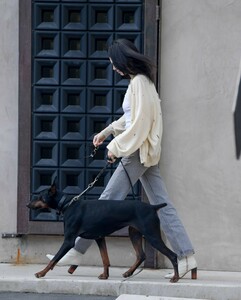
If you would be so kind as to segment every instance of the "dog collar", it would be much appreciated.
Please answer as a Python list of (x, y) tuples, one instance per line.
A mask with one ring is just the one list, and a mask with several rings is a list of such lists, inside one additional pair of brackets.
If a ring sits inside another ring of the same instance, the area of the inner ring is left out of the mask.
[(66, 195), (63, 195), (60, 200), (58, 204), (58, 208), (57, 206), (59, 213), (64, 212), (64, 211), (67, 207), (68, 206), (68, 202), (66, 203), (65, 203), (67, 199)]

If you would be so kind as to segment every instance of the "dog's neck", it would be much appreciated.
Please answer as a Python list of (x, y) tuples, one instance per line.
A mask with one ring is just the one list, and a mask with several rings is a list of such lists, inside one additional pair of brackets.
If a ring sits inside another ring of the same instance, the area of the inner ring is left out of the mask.
[(67, 200), (69, 200), (67, 196), (65, 195), (63, 195), (58, 203), (57, 210), (58, 208), (59, 213), (64, 213), (64, 212), (67, 208), (69, 206), (69, 202), (71, 202)]

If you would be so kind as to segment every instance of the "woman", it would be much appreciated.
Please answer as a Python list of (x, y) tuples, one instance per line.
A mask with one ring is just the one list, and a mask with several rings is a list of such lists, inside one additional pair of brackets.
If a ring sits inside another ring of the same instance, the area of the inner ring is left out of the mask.
[[(114, 137), (111, 142), (107, 145), (108, 153), (108, 161), (112, 163), (118, 158), (122, 157), (122, 163), (119, 164), (99, 199), (104, 200), (112, 199), (119, 200), (124, 200), (130, 189), (130, 183), (125, 171), (123, 165), (128, 173), (133, 186), (139, 179), (151, 204), (167, 203), (167, 206), (158, 211), (161, 227), (169, 241), (173, 250), (178, 256), (179, 262), (178, 262), (180, 278), (184, 276), (187, 272), (192, 271), (192, 278), (196, 277), (197, 266), (192, 245), (171, 201), (168, 196), (165, 185), (160, 174), (158, 163), (160, 159), (161, 149), (162, 125), (162, 115), (161, 111), (160, 100), (155, 88), (153, 66), (149, 59), (138, 51), (133, 43), (124, 39), (120, 39), (113, 42), (108, 51), (109, 58), (114, 70), (122, 76), (129, 78), (130, 82), (125, 95), (123, 103), (124, 115), (115, 121), (102, 131), (94, 136), (93, 142), (94, 146), (98, 146), (102, 144), (105, 139), (112, 134)], [(84, 253), (90, 245), (89, 241), (82, 239), (77, 239), (74, 247), (59, 261), (59, 265), (67, 265), (79, 264), (79, 253)], [(174, 274), (168, 274), (164, 278), (171, 278)], [(54, 256), (48, 255), (49, 260)]]

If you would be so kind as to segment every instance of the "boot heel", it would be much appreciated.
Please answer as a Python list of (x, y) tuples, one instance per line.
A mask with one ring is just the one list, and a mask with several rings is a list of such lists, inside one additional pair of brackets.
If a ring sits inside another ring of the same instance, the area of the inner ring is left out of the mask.
[(78, 265), (71, 265), (68, 270), (69, 275), (70, 274), (73, 274), (74, 272), (78, 267)]
[(195, 268), (191, 270), (191, 279), (196, 280), (197, 278), (197, 268)]

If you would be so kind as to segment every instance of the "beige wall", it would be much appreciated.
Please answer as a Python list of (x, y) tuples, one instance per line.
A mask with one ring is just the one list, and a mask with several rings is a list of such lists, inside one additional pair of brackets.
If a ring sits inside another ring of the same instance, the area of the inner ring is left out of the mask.
[(163, 0), (161, 43), (161, 94), (164, 119), (164, 135), (163, 142), (162, 169), (170, 194), (189, 233), (195, 247), (200, 268), (219, 270), (240, 270), (241, 235), (239, 233), (241, 226), (241, 162), (235, 159), (232, 110), (236, 80), (241, 57), (241, 2), (228, 0)]
[[(0, 114), (0, 196), (1, 207), (0, 214), (0, 235), (4, 232), (16, 232), (16, 218), (17, 204), (16, 200), (17, 190), (17, 164), (18, 130), (18, 0), (1, 0), (0, 5), (0, 76), (0, 101), (1, 105)], [(0, 237), (0, 258), (8, 258), (14, 248), (16, 248), (16, 241), (4, 242)], [(9, 249), (8, 245), (12, 245)]]
[[(164, 132), (161, 168), (170, 194), (189, 233), (195, 247), (200, 268), (218, 270), (240, 270), (241, 235), (239, 233), (241, 225), (240, 211), (241, 205), (241, 162), (235, 159), (232, 115), (231, 111), (237, 74), (241, 57), (241, 41), (240, 37), (241, 27), (241, 2), (228, 0), (163, 0), (161, 41), (161, 94), (164, 119)], [(5, 232), (12, 233), (16, 232), (18, 120), (18, 0), (0, 0), (0, 7), (0, 81), (1, 100), (0, 121), (0, 179), (1, 201), (0, 222), (1, 234)], [(29, 262), (46, 262), (45, 256), (46, 252), (55, 252), (61, 242), (61, 237), (46, 237), (37, 236), (14, 239), (0, 239), (0, 262), (16, 261), (18, 248), (23, 260)], [(129, 264), (134, 259), (127, 239), (117, 240), (112, 239), (109, 243), (112, 265)], [(100, 261), (94, 245), (83, 259), (85, 265), (93, 262), (92, 255), (97, 265)], [(118, 260), (125, 252), (129, 254), (125, 262)]]

